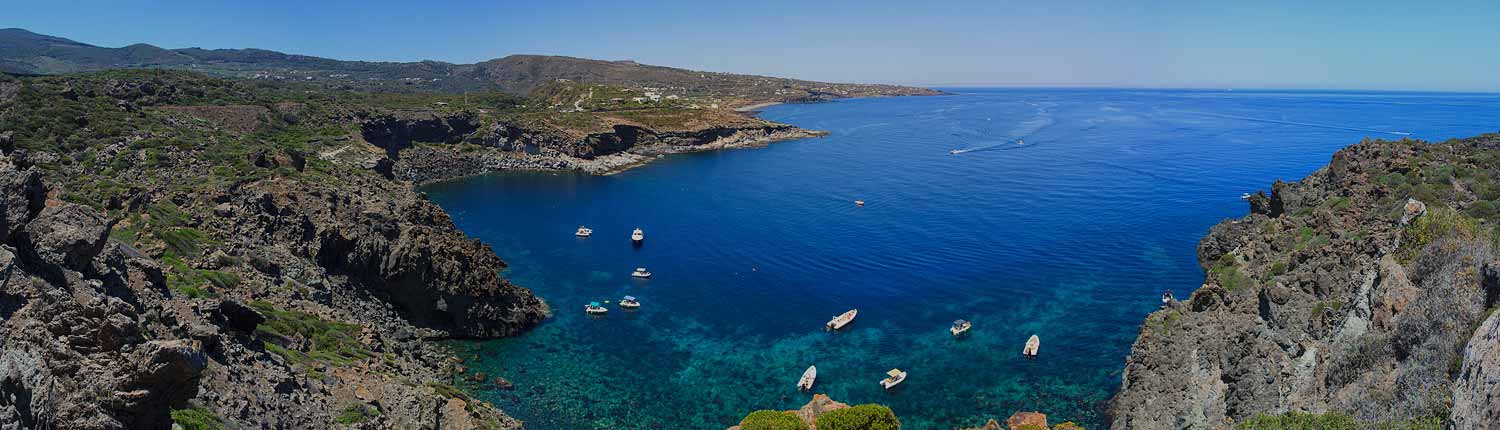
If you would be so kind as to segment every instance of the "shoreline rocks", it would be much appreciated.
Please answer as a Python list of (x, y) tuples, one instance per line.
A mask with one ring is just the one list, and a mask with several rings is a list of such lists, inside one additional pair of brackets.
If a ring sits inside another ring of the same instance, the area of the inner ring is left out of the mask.
[(1495, 186), (1491, 157), (1500, 156), (1500, 134), (1438, 143), (1415, 141), (1366, 141), (1337, 151), (1329, 165), (1296, 182), (1275, 182), (1270, 193), (1251, 196), (1249, 215), (1216, 224), (1198, 245), (1198, 260), (1207, 275), (1202, 286), (1180, 305), (1149, 314), (1125, 363), (1121, 387), (1109, 406), (1114, 429), (1226, 429), (1255, 416), (1300, 412), (1345, 414), (1362, 423), (1395, 425), (1409, 422), (1494, 423), (1495, 374), (1487, 369), (1499, 368), (1492, 316), (1480, 326), (1500, 282), (1485, 275), (1500, 265), (1500, 253), (1491, 239), (1497, 224), (1479, 217), (1493, 204), (1480, 195)]

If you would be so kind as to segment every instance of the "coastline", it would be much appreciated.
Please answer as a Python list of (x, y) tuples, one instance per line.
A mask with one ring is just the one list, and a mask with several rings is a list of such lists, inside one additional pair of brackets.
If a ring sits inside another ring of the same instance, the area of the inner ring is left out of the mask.
[(734, 108), (735, 111), (747, 113), (752, 113), (756, 112), (760, 109), (772, 106), (783, 104), (783, 102), (763, 102)]

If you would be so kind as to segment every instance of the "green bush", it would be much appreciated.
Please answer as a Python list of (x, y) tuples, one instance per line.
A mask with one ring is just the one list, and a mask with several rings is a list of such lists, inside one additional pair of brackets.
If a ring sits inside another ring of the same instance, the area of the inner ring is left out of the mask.
[(758, 410), (747, 415), (739, 424), (742, 430), (807, 430), (807, 426), (802, 420), (792, 413), (782, 411), (762, 410)]
[(821, 415), (816, 419), (815, 426), (817, 430), (898, 430), (901, 426), (900, 421), (888, 407), (875, 404), (866, 404), (828, 412)]
[(381, 415), (381, 411), (376, 407), (364, 404), (354, 404), (346, 408), (334, 419), (337, 424), (349, 425), (361, 423), (378, 416)]
[(1231, 293), (1251, 284), (1252, 281), (1240, 271), (1233, 255), (1225, 253), (1210, 270), (1217, 276), (1221, 286)]
[(273, 342), (266, 342), (267, 350), (282, 356), (292, 363), (302, 365), (318, 362), (340, 366), (350, 365), (356, 359), (370, 358), (374, 356), (359, 340), (360, 326), (344, 322), (328, 321), (311, 314), (295, 311), (278, 309), (269, 303), (259, 301), (251, 303), (251, 307), (260, 312), (266, 319), (257, 328), (258, 333), (270, 337), (285, 339), (300, 337), (310, 341), (311, 345), (308, 351), (297, 351), (285, 348)]
[(173, 409), (170, 414), (173, 423), (181, 427), (185, 430), (220, 430), (224, 428), (222, 419), (206, 409), (199, 407), (185, 409)]
[(201, 244), (207, 241), (207, 236), (199, 230), (185, 227), (176, 227), (167, 229), (156, 234), (157, 238), (163, 241), (166, 246), (166, 252), (180, 256), (197, 256), (201, 251)]

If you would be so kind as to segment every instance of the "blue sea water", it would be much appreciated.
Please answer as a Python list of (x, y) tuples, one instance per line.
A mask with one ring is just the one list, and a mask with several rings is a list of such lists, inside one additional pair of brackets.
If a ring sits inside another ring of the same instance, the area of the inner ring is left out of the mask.
[[(1119, 385), (1123, 363), (1143, 319), (1167, 288), (1185, 297), (1203, 280), (1193, 254), (1197, 240), (1217, 221), (1247, 213), (1241, 194), (1267, 188), (1274, 179), (1298, 179), (1326, 163), (1333, 152), (1364, 137), (1444, 139), (1500, 130), (1500, 94), (1071, 89), (960, 89), (952, 96), (864, 99), (767, 108), (763, 118), (832, 132), (828, 137), (777, 143), (763, 148), (678, 155), (614, 176), (524, 173), (501, 174), (427, 187), (430, 197), (450, 212), (461, 230), (489, 244), (511, 265), (504, 274), (549, 301), (555, 316), (517, 339), (455, 343), (470, 369), (512, 380), (515, 391), (473, 391), (538, 430), (607, 429), (723, 429), (756, 409), (796, 409), (808, 400), (793, 386), (807, 365), (819, 367), (816, 391), (850, 404), (879, 403), (893, 408), (908, 429), (953, 429), (1029, 409), (1103, 429), (1103, 406)], [(890, 392), (876, 385), (891, 367), (909, 371), (908, 381)], [(827, 332), (824, 322), (853, 307), (859, 317), (841, 332)], [(1023, 343), (1033, 333), (1042, 339), (1039, 358), (1021, 358)], [(582, 306), (591, 301), (611, 301), (608, 316), (586, 317)], [(970, 335), (955, 339), (946, 329), (957, 318), (974, 321)], [(638, 296), (644, 307), (628, 312), (613, 305), (624, 295)], [(637, 226), (648, 234), (644, 247), (632, 247), (627, 236)], [(648, 281), (628, 277), (638, 265), (656, 274)], [(592, 239), (572, 237), (580, 224), (595, 229)]]

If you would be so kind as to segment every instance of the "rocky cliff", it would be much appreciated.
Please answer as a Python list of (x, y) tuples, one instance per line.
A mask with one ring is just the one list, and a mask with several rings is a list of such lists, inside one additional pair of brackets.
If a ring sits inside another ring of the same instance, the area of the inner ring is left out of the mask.
[(377, 167), (381, 159), (391, 160), (389, 169), (391, 176), (421, 184), (505, 170), (578, 171), (595, 174), (614, 173), (646, 163), (661, 155), (763, 145), (778, 141), (822, 136), (826, 133), (763, 120), (732, 111), (708, 110), (678, 113), (687, 119), (661, 124), (652, 124), (612, 112), (603, 112), (584, 117), (585, 122), (560, 123), (556, 118), (517, 116), (487, 119), (469, 111), (439, 112), (431, 110), (404, 110), (392, 112), (355, 114), (361, 128), (360, 137), (369, 144), (384, 150), (384, 154), (356, 151), (340, 154), (352, 163)]
[(1340, 150), (1329, 165), (1294, 183), (1280, 182), (1250, 199), (1250, 215), (1215, 225), (1198, 246), (1198, 260), (1207, 274), (1204, 284), (1188, 298), (1149, 315), (1126, 362), (1121, 388), (1110, 408), (1115, 429), (1229, 428), (1252, 417), (1293, 412), (1346, 415), (1363, 424), (1422, 427), (1500, 428), (1497, 399), (1500, 339), (1494, 312), (1500, 292), (1500, 264), (1496, 252), (1496, 221), (1500, 199), (1500, 134), (1439, 143), (1368, 141)]
[(445, 213), (414, 190), (412, 183), (391, 179), (375, 170), (320, 156), (333, 145), (356, 140), (358, 100), (316, 99), (190, 74), (150, 72), (17, 79), (0, 76), (0, 364), (0, 428), (167, 429), (174, 423), (191, 428), (304, 428), (421, 429), (518, 428), (521, 423), (451, 387), (451, 354), (433, 341), (452, 338), (490, 338), (516, 334), (538, 323), (549, 311), (544, 301), (498, 275), (505, 265), (489, 247), (460, 233)]

